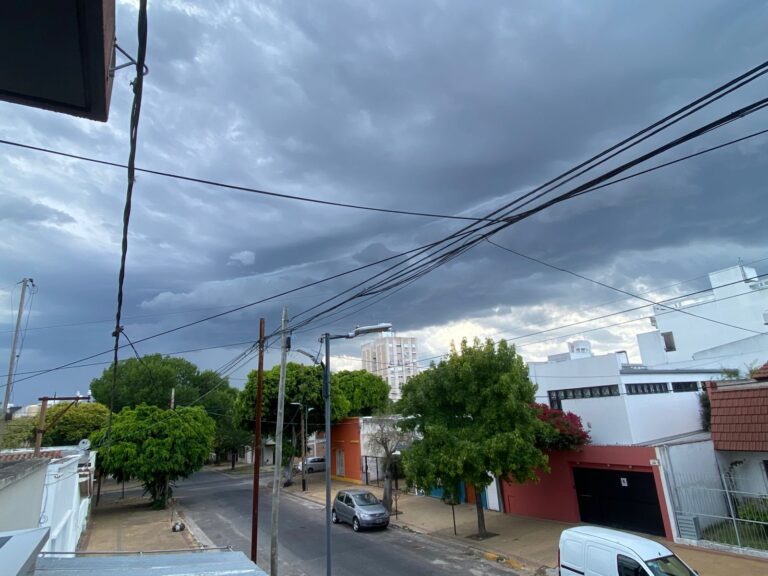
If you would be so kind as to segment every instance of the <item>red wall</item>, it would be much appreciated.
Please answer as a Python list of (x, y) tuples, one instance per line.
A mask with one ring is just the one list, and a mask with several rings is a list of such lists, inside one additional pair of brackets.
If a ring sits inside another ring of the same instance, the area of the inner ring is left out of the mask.
[(506, 481), (502, 483), (502, 492), (504, 511), (508, 513), (574, 523), (580, 522), (579, 510), (572, 469), (576, 467), (603, 468), (653, 473), (660, 505), (666, 537), (672, 540), (672, 531), (662, 485), (662, 481), (659, 467), (650, 465), (650, 460), (657, 458), (653, 447), (623, 446), (586, 446), (581, 451), (553, 452), (549, 454), (550, 474), (540, 473), (538, 483), (517, 484)]
[[(333, 478), (339, 478), (358, 482), (362, 482), (362, 477), (360, 435), (360, 418), (348, 418), (338, 423), (333, 425), (331, 431), (331, 447), (330, 459), (326, 458), (331, 468), (331, 473)], [(336, 475), (336, 455), (337, 449), (341, 449), (344, 453), (345, 473), (343, 477)]]

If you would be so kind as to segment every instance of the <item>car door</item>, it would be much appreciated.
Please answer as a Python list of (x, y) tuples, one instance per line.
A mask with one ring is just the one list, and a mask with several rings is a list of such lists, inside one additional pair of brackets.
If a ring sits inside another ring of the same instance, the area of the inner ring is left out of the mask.
[(341, 495), (341, 517), (344, 522), (351, 523), (354, 514), (353, 511), (353, 506), (351, 497), (347, 493)]

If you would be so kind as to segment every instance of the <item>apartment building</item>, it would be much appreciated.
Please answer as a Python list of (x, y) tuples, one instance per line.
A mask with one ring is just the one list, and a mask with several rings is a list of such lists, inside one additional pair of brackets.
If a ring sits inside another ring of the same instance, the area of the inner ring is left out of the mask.
[(400, 399), (402, 386), (413, 376), (419, 373), (417, 343), (417, 339), (412, 337), (406, 337), (384, 334), (378, 338), (363, 344), (361, 348), (362, 354), (363, 369), (374, 374), (381, 376), (390, 386), (390, 399), (395, 401)]

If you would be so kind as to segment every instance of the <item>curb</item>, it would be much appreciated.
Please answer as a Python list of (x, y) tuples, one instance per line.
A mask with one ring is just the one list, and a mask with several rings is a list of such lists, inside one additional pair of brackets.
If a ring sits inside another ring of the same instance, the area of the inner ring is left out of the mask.
[[(516, 571), (534, 575), (534, 573), (525, 562), (497, 552), (487, 550), (467, 543), (461, 540), (447, 536), (433, 534), (419, 529), (401, 521), (391, 518), (389, 527), (420, 535), (454, 545), (459, 545), (470, 551), (478, 557), (490, 562), (497, 563)], [(309, 495), (299, 491), (286, 492), (286, 494), (324, 506), (325, 502), (316, 500)], [(535, 571), (536, 575), (547, 576), (547, 570), (555, 570), (542, 566)]]
[(176, 507), (176, 514), (183, 519), (187, 527), (187, 532), (195, 544), (196, 543), (200, 549), (210, 548), (215, 548), (216, 545), (202, 530), (192, 519), (187, 513), (185, 509), (177, 504)]

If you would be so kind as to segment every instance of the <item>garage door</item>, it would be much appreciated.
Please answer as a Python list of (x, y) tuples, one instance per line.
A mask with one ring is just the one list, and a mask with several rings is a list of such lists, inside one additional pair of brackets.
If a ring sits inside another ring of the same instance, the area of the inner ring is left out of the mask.
[(653, 474), (649, 472), (625, 471), (583, 468), (573, 468), (580, 513), (582, 522), (657, 535), (665, 535), (661, 512)]

